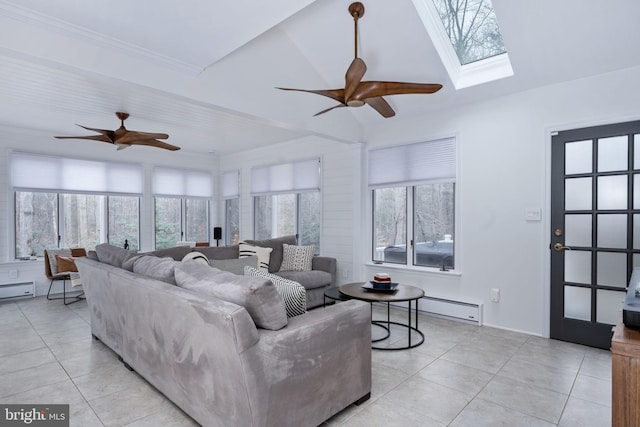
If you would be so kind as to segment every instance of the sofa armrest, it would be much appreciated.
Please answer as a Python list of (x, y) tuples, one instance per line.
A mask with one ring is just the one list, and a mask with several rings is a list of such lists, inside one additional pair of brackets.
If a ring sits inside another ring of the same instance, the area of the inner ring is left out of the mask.
[(312, 257), (312, 270), (317, 270), (324, 271), (330, 273), (332, 278), (330, 287), (335, 287), (337, 284), (337, 262), (335, 258), (331, 257), (317, 256)]
[[(246, 389), (255, 396), (250, 400), (261, 402), (265, 407), (255, 408), (261, 419), (267, 425), (317, 425), (332, 415), (371, 392), (371, 310), (369, 304), (359, 300), (351, 300), (345, 302), (314, 310), (290, 319), (286, 327), (277, 331), (259, 330), (260, 340), (255, 346), (246, 350), (242, 356), (251, 373), (246, 376), (248, 383)], [(271, 403), (267, 402), (287, 402), (287, 406)], [(298, 408), (294, 412), (289, 408)]]

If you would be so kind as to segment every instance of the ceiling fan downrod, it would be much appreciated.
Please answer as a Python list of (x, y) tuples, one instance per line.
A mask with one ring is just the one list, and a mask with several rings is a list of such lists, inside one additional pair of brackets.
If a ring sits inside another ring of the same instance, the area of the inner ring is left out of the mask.
[(354, 20), (354, 58), (358, 58), (358, 19), (364, 15), (364, 5), (360, 2), (355, 2), (350, 5), (348, 9), (350, 14)]

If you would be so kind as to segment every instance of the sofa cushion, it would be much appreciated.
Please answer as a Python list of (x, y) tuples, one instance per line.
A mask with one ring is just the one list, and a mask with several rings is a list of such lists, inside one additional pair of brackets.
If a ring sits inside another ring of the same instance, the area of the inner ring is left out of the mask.
[(133, 265), (133, 272), (174, 285), (176, 285), (174, 267), (181, 262), (176, 261), (169, 257), (161, 258), (151, 255), (146, 255), (138, 258)]
[(257, 256), (258, 260), (258, 268), (265, 271), (269, 271), (270, 259), (270, 255), (273, 250), (272, 248), (266, 247), (255, 246), (244, 242), (239, 242), (239, 257), (244, 258), (250, 256)]
[(310, 271), (312, 268), (312, 260), (315, 250), (315, 246), (302, 246), (283, 244), (283, 260), (279, 271)]
[(332, 277), (330, 273), (318, 270), (312, 270), (310, 271), (286, 271), (278, 272), (277, 275), (284, 278), (295, 281), (303, 285), (307, 290), (326, 286), (332, 283)]
[(247, 266), (244, 270), (244, 274), (247, 276), (253, 276), (266, 278), (272, 282), (284, 300), (286, 311), (289, 318), (297, 316), (306, 313), (306, 293), (305, 289), (300, 283), (280, 277), (276, 275)]
[(185, 255), (182, 259), (181, 261), (183, 262), (188, 261), (192, 261), (201, 263), (205, 265), (209, 265), (209, 261), (207, 257), (203, 254), (199, 252), (195, 251), (194, 252), (190, 252)]
[(217, 268), (224, 271), (239, 275), (244, 275), (244, 270), (245, 266), (253, 267), (254, 268), (258, 268), (258, 260), (257, 256), (250, 256), (242, 258), (234, 259), (210, 260), (209, 264), (213, 267)]
[(276, 238), (260, 240), (245, 240), (246, 243), (257, 246), (264, 247), (268, 247), (273, 249), (270, 259), (269, 268), (269, 272), (273, 273), (279, 271), (280, 269), (283, 257), (283, 244), (297, 245), (297, 239), (295, 235), (290, 235)]
[(231, 245), (233, 246), (207, 247), (196, 247), (191, 250), (203, 253), (210, 260), (235, 259), (239, 258), (239, 249), (238, 245)]
[(186, 262), (177, 264), (175, 271), (175, 277), (177, 285), (183, 288), (209, 295), (244, 307), (252, 318), (256, 326), (264, 329), (275, 330), (283, 328), (288, 323), (284, 301), (273, 284), (267, 279), (256, 277), (240, 276), (194, 262)]
[(95, 250), (99, 261), (116, 267), (121, 268), (124, 261), (131, 256), (135, 255), (135, 253), (119, 247), (105, 243), (96, 246)]

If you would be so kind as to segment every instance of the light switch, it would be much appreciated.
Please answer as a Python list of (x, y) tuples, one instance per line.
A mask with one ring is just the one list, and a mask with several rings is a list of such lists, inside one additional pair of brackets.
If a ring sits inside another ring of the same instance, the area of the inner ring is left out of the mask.
[(528, 221), (540, 221), (541, 219), (541, 209), (539, 208), (526, 208), (525, 215), (525, 220)]

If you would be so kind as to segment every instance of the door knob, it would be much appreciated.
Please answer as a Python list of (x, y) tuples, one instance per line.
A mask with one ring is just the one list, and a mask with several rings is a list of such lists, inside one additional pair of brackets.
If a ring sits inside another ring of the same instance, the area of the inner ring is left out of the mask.
[(571, 248), (563, 245), (560, 243), (555, 243), (553, 247), (556, 251), (571, 250)]

